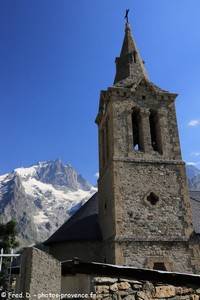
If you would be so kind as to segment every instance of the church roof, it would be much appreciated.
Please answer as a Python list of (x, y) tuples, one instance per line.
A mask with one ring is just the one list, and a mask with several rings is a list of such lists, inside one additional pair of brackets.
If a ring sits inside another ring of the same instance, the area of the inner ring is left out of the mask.
[[(49, 244), (67, 241), (96, 241), (102, 239), (101, 232), (98, 220), (98, 193), (95, 193), (77, 212), (56, 231), (48, 240), (43, 243), (48, 246)], [(191, 191), (190, 194), (191, 203), (193, 220), (194, 231), (198, 234), (200, 234), (200, 191)]]
[(46, 245), (53, 243), (68, 241), (98, 240), (101, 240), (101, 233), (100, 228), (98, 222), (98, 195), (96, 192), (76, 213), (57, 230), (48, 240), (43, 243)]

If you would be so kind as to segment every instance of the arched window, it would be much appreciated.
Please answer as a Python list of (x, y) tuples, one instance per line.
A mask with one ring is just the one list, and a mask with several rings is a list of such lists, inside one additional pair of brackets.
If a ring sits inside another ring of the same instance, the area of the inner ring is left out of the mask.
[(153, 150), (159, 152), (161, 155), (162, 153), (161, 137), (160, 126), (159, 117), (157, 112), (151, 109), (149, 117), (150, 128), (151, 138), (151, 142)]
[(140, 110), (136, 108), (134, 108), (132, 114), (132, 128), (133, 146), (133, 150), (138, 151), (143, 151), (142, 137), (141, 122)]

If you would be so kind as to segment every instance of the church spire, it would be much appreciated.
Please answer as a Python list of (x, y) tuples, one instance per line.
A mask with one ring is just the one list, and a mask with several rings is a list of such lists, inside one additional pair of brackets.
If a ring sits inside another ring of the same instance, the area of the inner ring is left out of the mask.
[(131, 28), (129, 23), (128, 20), (128, 14), (126, 11), (126, 15), (125, 34), (124, 39), (120, 55), (121, 56), (116, 58), (116, 74), (114, 82), (115, 85), (119, 85), (122, 86), (133, 83), (137, 83), (140, 79), (144, 78), (148, 79), (148, 76), (145, 69), (143, 60), (141, 58), (135, 42), (131, 32)]

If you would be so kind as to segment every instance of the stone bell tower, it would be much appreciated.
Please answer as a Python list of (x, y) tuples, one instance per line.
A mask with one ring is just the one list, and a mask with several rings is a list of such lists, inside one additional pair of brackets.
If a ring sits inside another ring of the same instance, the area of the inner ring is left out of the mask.
[(100, 176), (98, 184), (99, 193), (99, 220), (103, 236), (105, 262), (110, 263), (175, 271), (181, 271), (194, 272), (194, 267), (191, 262), (191, 254), (189, 244), (189, 240), (193, 231), (189, 196), (184, 163), (181, 158), (181, 154), (175, 108), (175, 101), (177, 94), (166, 91), (153, 84), (149, 79), (135, 42), (132, 36), (130, 25), (126, 21), (125, 30), (125, 35), (120, 55), (116, 60), (116, 74), (113, 86), (101, 92), (99, 110), (96, 120), (99, 134), (99, 156)]

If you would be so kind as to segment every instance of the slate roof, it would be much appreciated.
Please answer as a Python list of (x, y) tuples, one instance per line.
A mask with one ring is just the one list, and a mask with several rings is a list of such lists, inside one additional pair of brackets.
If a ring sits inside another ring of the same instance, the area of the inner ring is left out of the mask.
[[(153, 270), (141, 268), (137, 268), (129, 266), (116, 265), (94, 262), (85, 262), (78, 259), (68, 260), (61, 263), (62, 276), (65, 276), (79, 274), (86, 274), (93, 275), (100, 278), (102, 277), (127, 278), (137, 281), (146, 281), (158, 283), (160, 284), (171, 285), (179, 287), (181, 286), (194, 288), (195, 287), (199, 288), (200, 284), (200, 275), (185, 273), (178, 273), (165, 271)], [(169, 299), (174, 299), (173, 297)]]
[(98, 195), (99, 194), (95, 193), (76, 213), (57, 230), (48, 240), (43, 243), (47, 245), (54, 243), (66, 241), (84, 241), (88, 240), (90, 241), (101, 240), (101, 234), (100, 227), (98, 221)]
[[(55, 232), (48, 240), (44, 242), (44, 245), (48, 245), (54, 243), (62, 242), (67, 241), (94, 241), (101, 240), (102, 238), (100, 227), (98, 221), (98, 193), (95, 193), (76, 213)], [(198, 234), (200, 234), (200, 191), (191, 191), (190, 193), (193, 221), (194, 231)]]
[[(184, 273), (179, 273), (164, 271), (146, 269), (142, 268), (138, 268), (127, 266), (107, 264), (103, 263), (91, 262), (85, 262), (77, 259), (69, 260), (61, 262), (61, 268), (62, 276), (66, 276), (78, 274), (87, 274), (92, 275), (100, 277), (128, 278), (137, 281), (148, 281), (162, 284), (173, 285), (179, 287), (181, 286), (194, 288), (195, 287), (199, 288), (200, 284), (200, 275)], [(20, 274), (20, 266), (16, 266), (11, 268), (11, 272), (16, 275)]]

